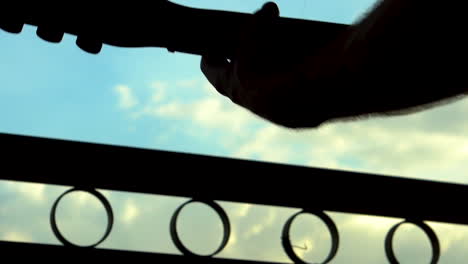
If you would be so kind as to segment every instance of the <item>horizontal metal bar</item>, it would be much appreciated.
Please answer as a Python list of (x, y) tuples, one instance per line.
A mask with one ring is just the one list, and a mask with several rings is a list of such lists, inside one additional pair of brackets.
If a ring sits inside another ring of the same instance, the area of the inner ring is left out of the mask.
[(468, 186), (463, 185), (333, 170), (286, 165), (172, 152), (60, 140), (4, 134), (0, 134), (0, 142), (2, 158), (2, 171), (0, 179), (85, 187), (134, 192), (147, 193), (228, 201), (331, 211), (403, 218), (415, 218), (425, 220), (452, 223), (468, 224), (468, 215), (465, 211), (464, 201), (468, 198)]
[(0, 250), (2, 253), (2, 259), (25, 262), (33, 258), (34, 262), (43, 261), (47, 263), (66, 263), (71, 260), (79, 262), (82, 261), (93, 261), (93, 263), (159, 263), (179, 263), (202, 264), (279, 264), (272, 262), (265, 262), (242, 260), (232, 259), (214, 258), (191, 257), (180, 255), (176, 255), (157, 253), (152, 253), (132, 251), (115, 250), (107, 249), (85, 248), (66, 247), (55, 245), (10, 242), (0, 241)]

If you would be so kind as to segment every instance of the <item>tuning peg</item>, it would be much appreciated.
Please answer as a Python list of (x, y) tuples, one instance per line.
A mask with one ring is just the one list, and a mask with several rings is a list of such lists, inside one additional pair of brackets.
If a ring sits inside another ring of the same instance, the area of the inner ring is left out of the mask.
[(81, 37), (83, 36), (78, 36), (76, 40), (76, 45), (83, 50), (89, 53), (93, 54), (97, 54), (101, 51), (102, 47), (102, 42), (96, 40), (91, 38)]
[(56, 29), (52, 27), (47, 26), (43, 26), (39, 25), (36, 31), (37, 36), (46, 41), (52, 42), (54, 43), (58, 43), (63, 39), (64, 33), (65, 32)]
[(1, 21), (0, 24), (0, 28), (10, 33), (19, 33), (22, 31), (24, 24), (22, 23), (18, 23), (6, 21)]

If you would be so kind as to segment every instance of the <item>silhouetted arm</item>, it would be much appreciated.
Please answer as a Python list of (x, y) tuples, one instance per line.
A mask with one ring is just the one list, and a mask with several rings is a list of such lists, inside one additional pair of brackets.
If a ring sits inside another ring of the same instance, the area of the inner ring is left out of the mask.
[(270, 40), (275, 32), (268, 32), (268, 19), (279, 15), (273, 7), (264, 7), (258, 14), (259, 19), (253, 22), (240, 46), (238, 56), (229, 63), (225, 60), (203, 57), (202, 62), (202, 70), (219, 92), (229, 97), (234, 102), (250, 110), (254, 113), (277, 124), (291, 128), (316, 127), (326, 121), (380, 115), (405, 114), (425, 109), (461, 96), (467, 93), (466, 81), (464, 77), (465, 68), (456, 62), (465, 62), (467, 56), (462, 17), (462, 6), (446, 6), (415, 0), (386, 0), (381, 2), (362, 20), (320, 51), (304, 51), (304, 59), (302, 63), (290, 65), (274, 61), (274, 54), (261, 54), (261, 45), (275, 45)]

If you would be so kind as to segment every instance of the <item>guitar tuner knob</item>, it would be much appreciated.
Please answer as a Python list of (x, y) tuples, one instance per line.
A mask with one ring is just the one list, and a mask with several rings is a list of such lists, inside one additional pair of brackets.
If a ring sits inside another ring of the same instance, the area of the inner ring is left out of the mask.
[(7, 22), (1, 21), (0, 22), (0, 28), (5, 31), (10, 33), (14, 33), (16, 34), (21, 32), (23, 28), (24, 24), (22, 23), (18, 23), (6, 21)]
[(46, 41), (54, 43), (58, 43), (63, 39), (64, 33), (65, 32), (56, 29), (52, 27), (46, 26), (38, 26), (37, 30), (36, 31), (37, 36)]
[(78, 36), (76, 40), (76, 45), (81, 49), (86, 52), (93, 54), (97, 54), (101, 51), (102, 47), (102, 42), (92, 39)]

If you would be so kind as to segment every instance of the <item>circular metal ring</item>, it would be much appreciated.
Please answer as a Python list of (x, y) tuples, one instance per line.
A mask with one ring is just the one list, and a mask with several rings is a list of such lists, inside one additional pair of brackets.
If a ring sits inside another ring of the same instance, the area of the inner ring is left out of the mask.
[[(106, 198), (101, 193), (94, 189), (90, 189), (77, 187), (75, 187), (61, 194), (54, 203), (51, 211), (50, 218), (50, 222), (52, 230), (57, 239), (65, 246), (85, 248), (91, 248), (95, 247), (101, 243), (107, 238), (110, 233), (112, 229), (114, 218), (112, 208), (110, 204)], [(108, 222), (107, 227), (105, 233), (101, 239), (97, 242), (91, 245), (83, 246), (77, 245), (67, 240), (61, 233), (57, 225), (56, 218), (56, 210), (59, 203), (62, 198), (66, 195), (75, 191), (83, 191), (88, 193), (92, 195), (98, 199), (103, 205), (106, 211), (107, 215)]]
[(285, 224), (282, 231), (282, 245), (284, 250), (288, 256), (294, 263), (299, 264), (310, 264), (303, 260), (294, 252), (293, 247), (291, 243), (289, 235), (291, 226), (296, 217), (302, 214), (311, 214), (316, 216), (322, 220), (326, 225), (329, 231), (331, 236), (332, 244), (331, 249), (326, 259), (321, 263), (325, 264), (331, 261), (335, 256), (338, 250), (339, 246), (339, 233), (337, 227), (333, 221), (328, 215), (321, 211), (314, 211), (314, 212), (303, 210), (295, 214), (290, 217)]
[[(180, 252), (187, 256), (202, 257), (211, 257), (217, 254), (223, 250), (227, 244), (230, 237), (231, 229), (229, 219), (227, 215), (220, 205), (215, 202), (211, 200), (205, 200), (193, 199), (184, 203), (178, 207), (172, 216), (170, 223), (170, 232), (172, 241)], [(177, 225), (176, 227), (178, 217), (183, 208), (187, 205), (195, 202), (199, 202), (204, 204), (212, 208), (217, 213), (221, 220), (223, 225), (224, 234), (223, 235), (223, 239), (220, 245), (217, 250), (213, 253), (208, 255), (201, 255), (194, 253), (184, 246), (181, 240), (177, 231)]]
[(394, 235), (399, 226), (405, 223), (410, 223), (415, 225), (422, 229), (429, 239), (432, 247), (432, 257), (431, 264), (436, 264), (440, 257), (440, 245), (437, 236), (433, 230), (426, 224), (422, 221), (418, 220), (404, 220), (391, 228), (387, 234), (385, 241), (385, 250), (387, 258), (391, 264), (399, 264), (399, 262), (396, 258), (393, 248), (393, 241)]

